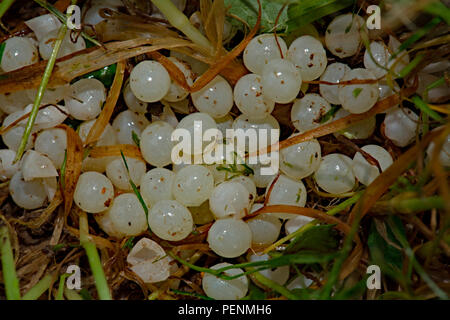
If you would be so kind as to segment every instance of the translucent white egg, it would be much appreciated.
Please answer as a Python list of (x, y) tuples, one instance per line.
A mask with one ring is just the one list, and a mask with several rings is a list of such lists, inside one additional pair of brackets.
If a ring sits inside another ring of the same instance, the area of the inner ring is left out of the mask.
[(195, 107), (200, 111), (208, 114), (214, 118), (219, 118), (223, 117), (227, 115), (231, 109), (233, 105), (233, 92), (231, 87), (227, 81), (220, 76), (216, 76), (216, 77), (200, 90), (196, 92), (192, 93), (192, 100)]
[(288, 290), (300, 289), (304, 289), (309, 287), (314, 281), (302, 275), (300, 275), (296, 277), (291, 281), (287, 284), (286, 288), (290, 289)]
[(47, 197), (43, 184), (41, 179), (37, 179), (29, 181), (25, 181), (21, 171), (17, 171), (10, 180), (9, 187), (10, 194), (14, 202), (20, 207), (29, 210), (36, 209), (42, 207)]
[(244, 63), (247, 69), (254, 73), (262, 75), (263, 70), (264, 66), (268, 65), (270, 61), (275, 59), (279, 59), (286, 56), (287, 46), (285, 42), (281, 37), (277, 37), (283, 56), (280, 54), (280, 50), (274, 36), (271, 32), (270, 34), (262, 34), (255, 37), (251, 40), (244, 51), (243, 55)]
[(134, 145), (133, 137), (132, 132), (134, 131), (139, 138), (142, 132), (150, 123), (144, 115), (130, 110), (125, 110), (117, 115), (112, 124), (112, 126), (116, 133), (117, 139), (117, 143), (122, 144), (129, 144)]
[(89, 7), (87, 11), (83, 12), (83, 23), (87, 25), (94, 26), (104, 20), (104, 18), (100, 16), (100, 10), (106, 8), (114, 9), (114, 7), (112, 7), (106, 4), (101, 4), (99, 3), (90, 7)]
[(262, 75), (263, 94), (269, 99), (278, 103), (289, 103), (295, 99), (300, 91), (300, 88), (302, 84), (302, 76), (293, 63), (284, 59), (276, 59), (271, 61), (263, 68)]
[(127, 262), (131, 265), (130, 269), (135, 273), (146, 283), (157, 283), (166, 280), (170, 275), (170, 271), (172, 264), (170, 264), (170, 259), (162, 247), (156, 242), (147, 238), (143, 238), (138, 241), (130, 252), (127, 257)]
[(235, 258), (245, 253), (251, 246), (251, 231), (248, 225), (243, 220), (232, 218), (228, 218), (226, 219), (220, 219), (214, 222), (208, 232), (207, 240), (211, 249), (220, 256), (227, 258)]
[(188, 165), (176, 173), (172, 188), (172, 193), (177, 201), (186, 206), (199, 206), (210, 197), (214, 187), (214, 179), (210, 171), (206, 167), (198, 165)]
[(125, 103), (131, 111), (137, 112), (140, 113), (146, 113), (147, 111), (148, 103), (141, 101), (135, 96), (131, 90), (129, 83), (127, 83), (124, 88), (122, 93)]
[(112, 204), (108, 210), (109, 211), (108, 215), (111, 220), (113, 228), (119, 232), (127, 236), (134, 236), (138, 235), (147, 229), (147, 224), (145, 212), (135, 193), (125, 193), (119, 195), (113, 200)]
[(32, 103), (32, 101), (27, 95), (24, 91), (18, 91), (16, 92), (4, 94), (0, 94), (0, 110), (6, 114), (10, 114), (18, 111), (22, 111), (28, 104)]
[(77, 206), (83, 210), (90, 213), (99, 213), (109, 208), (114, 198), (114, 189), (110, 180), (104, 175), (97, 172), (84, 172), (79, 177), (74, 194), (74, 201)]
[[(231, 280), (225, 280), (217, 277), (208, 273), (205, 273), (202, 280), (202, 287), (208, 297), (212, 298), (216, 300), (238, 300), (243, 298), (247, 294), (248, 288), (248, 280), (245, 275)], [(239, 268), (225, 270), (224, 274), (228, 276), (233, 276), (241, 274), (245, 271)], [(215, 265), (210, 268), (214, 270), (220, 269), (224, 267), (233, 266), (229, 263), (224, 262)]]
[[(267, 214), (260, 214), (255, 217), (248, 220), (247, 223), (251, 230), (252, 234), (252, 243), (256, 245), (269, 245), (273, 243), (278, 239), (280, 232), (282, 224), (278, 218)], [(257, 203), (252, 206), (252, 213), (263, 207), (263, 204)]]
[(188, 64), (195, 75), (199, 76), (201, 75), (208, 70), (209, 66), (209, 65), (190, 56), (185, 54), (174, 51), (170, 51), (170, 56), (178, 59)]
[(263, 95), (262, 81), (261, 76), (254, 74), (247, 74), (239, 79), (234, 88), (234, 101), (241, 112), (252, 119), (263, 119), (270, 115), (275, 106), (275, 102), (269, 99)]
[[(205, 142), (202, 138), (202, 142), (199, 146), (198, 151), (195, 147), (196, 144), (195, 139), (198, 139), (198, 137), (202, 137), (205, 132), (210, 129), (217, 129), (217, 125), (214, 119), (209, 115), (205, 113), (199, 112), (195, 112), (197, 113), (192, 113), (183, 118), (179, 123), (176, 129), (185, 129), (189, 134), (191, 146), (191, 150), (182, 150), (192, 155), (195, 154), (202, 154), (205, 148), (211, 144), (211, 142)], [(184, 139), (183, 137), (179, 140)]]
[[(66, 84), (64, 85), (53, 87), (47, 87), (42, 98), (41, 103), (41, 104), (45, 105), (46, 104), (56, 104), (60, 102), (66, 97), (71, 94), (71, 89), (70, 84)], [(30, 103), (34, 102), (35, 98), (37, 94), (37, 89), (27, 89), (29, 90), (25, 90), (25, 92), (28, 97), (30, 101)]]
[(333, 19), (333, 21), (329, 24), (325, 33), (325, 42), (328, 49), (336, 56), (343, 58), (352, 56), (357, 53), (359, 47), (361, 42), (360, 28), (364, 27), (365, 23), (364, 19), (360, 15), (349, 13), (348, 14), (340, 15)]
[(110, 217), (110, 210), (105, 211), (94, 215), (94, 217), (100, 228), (111, 237), (114, 237), (119, 239), (124, 238), (125, 234), (119, 232), (114, 226)]
[(157, 202), (160, 200), (173, 200), (172, 190), (172, 186), (175, 178), (175, 173), (167, 169), (163, 168), (154, 168), (142, 176), (140, 183), (140, 192), (144, 200), (149, 206), (153, 206)]
[(25, 181), (30, 181), (37, 178), (45, 178), (54, 177), (58, 176), (55, 166), (49, 158), (39, 152), (32, 150), (28, 150), (23, 156), (21, 167), (23, 177)]
[[(325, 71), (322, 75), (320, 79), (322, 81), (333, 83), (339, 83), (343, 78), (346, 72), (351, 71), (350, 67), (346, 64), (340, 63), (333, 63), (328, 65)], [(326, 99), (329, 103), (339, 105), (341, 104), (338, 93), (339, 85), (332, 85), (320, 84), (319, 88), (321, 96)]]
[(186, 207), (174, 200), (160, 200), (149, 210), (148, 221), (151, 229), (159, 238), (170, 241), (179, 241), (187, 237), (193, 231), (193, 222), (192, 215)]
[(289, 177), (299, 180), (304, 178), (316, 171), (320, 164), (321, 158), (321, 147), (319, 143), (316, 139), (314, 139), (304, 142), (282, 149), (280, 153), (280, 170)]
[[(113, 145), (117, 143), (117, 140), (116, 133), (111, 125), (108, 123), (100, 137), (95, 143), (96, 146), (104, 146)], [(96, 119), (91, 120), (83, 122), (79, 127), (78, 132), (78, 133), (83, 143), (85, 143), (89, 133), (96, 121)]]
[(106, 99), (106, 91), (103, 83), (96, 79), (92, 78), (90, 79), (81, 79), (71, 85), (71, 89), (70, 96), (65, 98), (65, 105), (68, 109), (70, 114), (75, 118), (81, 120), (90, 120), (95, 118), (100, 114), (103, 104)]
[(147, 102), (156, 102), (164, 98), (169, 91), (171, 84), (171, 79), (169, 74), (165, 68), (159, 62), (153, 61), (142, 61), (132, 69), (130, 76), (130, 85), (132, 91), (138, 99)]
[(331, 194), (338, 194), (351, 191), (355, 185), (355, 177), (352, 168), (352, 160), (347, 156), (342, 154), (335, 153), (329, 154), (323, 157), (319, 167), (314, 176), (315, 179), (320, 188)]
[(378, 41), (371, 42), (369, 47), (370, 51), (366, 49), (364, 56), (364, 64), (365, 68), (369, 70), (374, 74), (376, 78), (380, 78), (386, 75), (388, 67), (388, 62), (390, 58), (390, 54), (388, 49), (386, 45), (382, 42)]
[(250, 195), (245, 186), (240, 183), (228, 181), (222, 183), (215, 187), (209, 199), (210, 208), (217, 220), (218, 219), (233, 217), (241, 218), (245, 216), (250, 204)]
[[(294, 180), (282, 174), (281, 174), (276, 181), (277, 182), (272, 181), (266, 190), (266, 197), (269, 197), (266, 205), (288, 205), (293, 206), (304, 207), (306, 203), (307, 197), (307, 192), (303, 182)], [(269, 215), (274, 216), (281, 219), (290, 219), (297, 216), (296, 214), (282, 213), (269, 213)], [(269, 191), (271, 187), (270, 197), (269, 195)]]
[(309, 93), (302, 98), (295, 101), (292, 107), (291, 112), (291, 120), (293, 125), (302, 133), (318, 127), (323, 124), (320, 122), (323, 116), (331, 109), (331, 105), (323, 98), (318, 94), (313, 93)]
[[(262, 174), (262, 168), (268, 168), (269, 166), (270, 165), (261, 164), (263, 163), (259, 162), (255, 164), (248, 164), (248, 165), (253, 171), (254, 173), (255, 174), (251, 176), (255, 184), (258, 188), (266, 188), (273, 179), (277, 174), (279, 172), (276, 172), (270, 175), (268, 174)], [(272, 154), (269, 154), (270, 158)]]
[(16, 153), (14, 150), (6, 149), (1, 149), (0, 152), (0, 181), (4, 181), (11, 178), (19, 169), (19, 162), (14, 163), (14, 158), (15, 160)]
[[(400, 72), (409, 64), (410, 60), (409, 53), (408, 55), (407, 51), (403, 51), (395, 58), (390, 57), (388, 64), (388, 68), (393, 68), (394, 72), (398, 74)], [(402, 43), (397, 39), (391, 35), (389, 37), (388, 47), (391, 53), (397, 53)]]
[[(25, 130), (25, 126), (19, 123), (2, 134), (3, 141), (8, 148), (12, 150), (17, 151), (23, 136)], [(6, 128), (16, 121), (24, 115), (24, 111), (18, 111), (9, 115), (5, 118), (3, 122), (2, 127)], [(33, 127), (32, 131), (27, 143), (25, 150), (27, 150), (33, 147), (34, 141), (32, 137), (33, 133), (35, 133), (39, 130), (37, 128)]]
[[(339, 85), (339, 99), (344, 109), (351, 113), (358, 114), (365, 112), (372, 108), (378, 100), (379, 95), (378, 82), (365, 84)], [(347, 71), (342, 81), (348, 81), (356, 79), (364, 80), (373, 79), (377, 79), (370, 71), (360, 68)]]
[[(57, 57), (57, 58), (61, 58), (82, 50), (86, 48), (86, 44), (82, 36), (74, 37), (76, 36), (71, 36), (70, 32), (67, 32), (64, 37), (59, 51)], [(47, 60), (49, 59), (53, 51), (54, 46), (57, 39), (58, 33), (58, 29), (55, 29), (44, 36), (39, 42), (39, 52), (43, 60)], [(76, 42), (72, 41), (72, 37), (74, 41), (76, 37)]]
[[(353, 166), (353, 171), (356, 178), (363, 184), (367, 186), (373, 182), (380, 172), (377, 166), (369, 163), (360, 152), (357, 152), (354, 157), (352, 162)], [(387, 150), (377, 145), (367, 145), (360, 148), (366, 152), (378, 161), (378, 165), (379, 164), (382, 171), (384, 171), (393, 163), (393, 159)]]
[[(350, 126), (339, 132), (339, 134), (342, 134), (349, 139), (366, 139), (370, 137), (373, 133), (375, 129), (376, 125), (376, 120), (375, 116), (364, 119)], [(351, 114), (345, 110), (341, 108), (335, 113), (334, 121), (347, 116)]]
[(284, 226), (286, 234), (287, 235), (288, 235), (294, 232), (303, 227), (314, 220), (313, 218), (305, 216), (300, 215), (296, 215), (294, 218), (287, 220)]
[[(56, 126), (62, 123), (67, 118), (68, 114), (66, 107), (59, 105), (51, 105), (40, 109), (37, 114), (34, 124), (33, 128), (37, 130), (51, 128)], [(33, 104), (29, 104), (23, 111), (23, 115), (28, 113), (31, 114)], [(28, 116), (19, 123), (24, 126), (25, 126), (28, 120)]]
[(171, 135), (174, 129), (171, 125), (166, 122), (161, 121), (157, 121), (148, 125), (142, 133), (141, 135), (140, 146), (141, 152), (145, 160), (149, 163), (154, 166), (160, 167), (164, 167), (172, 162), (171, 158), (171, 154), (173, 146), (173, 142), (171, 140)]
[(35, 150), (45, 155), (51, 159), (56, 168), (60, 168), (64, 160), (65, 156), (65, 151), (67, 147), (67, 135), (65, 130), (56, 128), (43, 130), (41, 133), (39, 133), (35, 141)]
[[(171, 79), (171, 84), (168, 93), (164, 96), (164, 100), (171, 102), (175, 102), (180, 101), (186, 98), (190, 93), (187, 91)], [(168, 59), (175, 64), (178, 68), (183, 74), (185, 78), (188, 85), (192, 87), (194, 80), (194, 75), (189, 66), (181, 61), (174, 57), (169, 57)]]
[(302, 79), (306, 81), (314, 80), (321, 76), (327, 65), (327, 58), (325, 50), (321, 42), (312, 36), (306, 35), (300, 37), (293, 41), (288, 50), (287, 57), (300, 71)]
[(251, 177), (243, 175), (239, 175), (230, 179), (231, 182), (236, 182), (241, 184), (246, 188), (249, 193), (250, 204), (251, 203), (253, 203), (257, 196), (257, 191), (255, 183)]
[[(387, 82), (382, 80), (378, 82), (379, 88), (379, 101), (391, 96), (395, 94), (400, 91), (400, 87), (398, 85), (394, 80), (393, 84), (393, 88), (387, 84)], [(398, 107), (398, 104), (389, 109), (382, 113), (386, 113), (387, 111), (391, 111), (397, 107)], [(420, 89), (420, 75), (419, 77), (419, 87)], [(419, 89), (418, 90), (419, 93)]]
[(397, 108), (393, 110), (388, 112), (387, 112), (383, 123), (384, 127), (384, 133), (386, 137), (392, 141), (395, 145), (400, 147), (404, 147), (408, 145), (413, 142), (416, 136), (418, 125), (419, 118), (418, 115), (409, 109), (405, 108)]
[(132, 187), (129, 180), (131, 179), (136, 186), (139, 186), (141, 178), (146, 172), (146, 166), (145, 162), (135, 158), (125, 157), (129, 171), (128, 173), (123, 160), (122, 157), (117, 157), (117, 158), (108, 163), (106, 167), (106, 176), (110, 179), (114, 186), (122, 190), (132, 191)]
[(31, 39), (26, 37), (11, 37), (4, 42), (5, 47), (1, 59), (1, 69), (6, 72), (13, 71), (35, 63), (39, 61), (39, 55), (36, 47)]
[(227, 114), (225, 117), (214, 119), (216, 123), (217, 127), (221, 132), (223, 137), (226, 137), (226, 130), (228, 129), (232, 129), (233, 122), (234, 120), (230, 114)]
[[(277, 268), (271, 269), (266, 269), (259, 271), (260, 274), (280, 285), (284, 285), (287, 281), (289, 277), (289, 266), (282, 266)], [(249, 262), (266, 261), (270, 260), (270, 256), (267, 254), (260, 255), (256, 254), (252, 254), (249, 258)]]
[(25, 21), (25, 23), (34, 33), (38, 41), (39, 41), (47, 34), (51, 32), (60, 28), (61, 23), (55, 15), (51, 14), (44, 14)]

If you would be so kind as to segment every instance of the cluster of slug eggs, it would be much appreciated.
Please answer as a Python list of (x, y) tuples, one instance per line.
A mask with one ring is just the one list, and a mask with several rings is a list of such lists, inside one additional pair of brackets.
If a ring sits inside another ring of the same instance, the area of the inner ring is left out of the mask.
[[(253, 246), (268, 246), (279, 238), (283, 220), (287, 235), (309, 222), (310, 218), (280, 212), (260, 215), (247, 221), (241, 219), (264, 206), (253, 201), (258, 197), (257, 188), (266, 188), (267, 205), (290, 205), (304, 207), (307, 201), (307, 192), (302, 179), (312, 175), (320, 189), (332, 194), (342, 194), (354, 189), (358, 181), (367, 186), (392, 163), (393, 159), (385, 149), (377, 145), (366, 145), (361, 148), (378, 161), (379, 167), (369, 163), (359, 151), (352, 159), (343, 154), (335, 153), (322, 156), (320, 143), (315, 139), (288, 147), (280, 152), (280, 175), (264, 176), (259, 173), (262, 164), (252, 165), (255, 175), (229, 178), (214, 165), (174, 165), (170, 154), (174, 146), (171, 136), (174, 129), (181, 128), (194, 132), (194, 121), (201, 121), (204, 129), (280, 129), (278, 122), (271, 114), (277, 104), (293, 103), (290, 120), (300, 133), (319, 127), (320, 118), (331, 109), (332, 104), (342, 106), (333, 119), (367, 111), (379, 100), (394, 93), (381, 79), (394, 62), (396, 73), (408, 62), (407, 57), (389, 59), (400, 44), (392, 36), (388, 46), (377, 40), (370, 44), (372, 58), (367, 51), (364, 57), (364, 68), (351, 69), (348, 65), (338, 62), (328, 65), (327, 54), (322, 43), (312, 36), (300, 36), (287, 47), (283, 38), (268, 34), (261, 34), (250, 41), (243, 54), (243, 61), (250, 73), (239, 79), (234, 88), (220, 75), (203, 88), (189, 96), (198, 112), (189, 114), (179, 121), (168, 106), (185, 103), (190, 94), (174, 82), (163, 65), (156, 61), (142, 61), (134, 67), (122, 93), (128, 109), (118, 114), (94, 145), (134, 144), (133, 136), (138, 136), (143, 159), (126, 157), (128, 171), (121, 157), (85, 158), (74, 196), (74, 202), (79, 208), (94, 215), (101, 228), (110, 236), (119, 238), (142, 234), (149, 226), (155, 235), (164, 240), (179, 241), (187, 238), (198, 224), (212, 223), (207, 240), (211, 249), (221, 257), (232, 258), (241, 256)], [(0, 150), (0, 179), (9, 181), (10, 195), (18, 206), (29, 210), (39, 208), (54, 197), (57, 187), (58, 170), (63, 164), (67, 142), (66, 131), (57, 127), (69, 116), (82, 121), (77, 131), (84, 143), (101, 110), (107, 94), (104, 85), (96, 79), (81, 79), (71, 84), (47, 90), (42, 103), (51, 104), (39, 111), (25, 155), (19, 163), (13, 162), (28, 118), (19, 121), (1, 136), (8, 149)], [(14, 37), (7, 40), (1, 66), (3, 71), (8, 72), (37, 62), (39, 58), (48, 59), (54, 37), (60, 25), (55, 17), (49, 14), (31, 20), (26, 23), (34, 32), (34, 37)], [(326, 30), (325, 43), (328, 50), (339, 59), (355, 55), (361, 44), (359, 29), (364, 23), (359, 15), (346, 14), (335, 17)], [(169, 259), (154, 259), (164, 257), (164, 251), (156, 242), (143, 238), (130, 253), (128, 261), (145, 282), (164, 281), (170, 274)], [(396, 146), (405, 147), (413, 141), (417, 130), (417, 115), (411, 110), (396, 106), (387, 112), (383, 123), (384, 133)], [(203, 279), (203, 287), (207, 295), (217, 299), (240, 299), (247, 293), (248, 281), (245, 276), (229, 281), (206, 274)], [(35, 90), (0, 96), (0, 108), (6, 115), (2, 127), (10, 126), (30, 111)], [(169, 58), (183, 73), (189, 86), (194, 83), (195, 77), (206, 70), (206, 65), (173, 51)], [(320, 94), (308, 93), (297, 100), (303, 81), (319, 80), (335, 83), (356, 79), (379, 79), (371, 83), (346, 85), (320, 85)], [(346, 129), (343, 134), (353, 139), (367, 139), (375, 130), (375, 118), (369, 118)], [(150, 122), (145, 115), (149, 103), (163, 101), (166, 106), (164, 115)], [(264, 275), (282, 285), (289, 280), (289, 267), (263, 271)], [(65, 38), (60, 55), (65, 56), (86, 47), (81, 37), (74, 43)], [(441, 162), (449, 167), (450, 136), (441, 153)], [(129, 183), (130, 178), (135, 184), (148, 208), (148, 217)], [(98, 10), (90, 8), (85, 17), (92, 23), (99, 22)], [(290, 281), (291, 288), (305, 286), (305, 279)], [(269, 256), (248, 255), (248, 261), (266, 260)], [(234, 104), (242, 114), (233, 119), (230, 112)], [(231, 275), (243, 272), (236, 268), (226, 272)], [(118, 1), (110, 1), (109, 6), (114, 8)], [(219, 268), (229, 264), (218, 264), (211, 268)], [(146, 258), (139, 252), (146, 252), (150, 256)]]

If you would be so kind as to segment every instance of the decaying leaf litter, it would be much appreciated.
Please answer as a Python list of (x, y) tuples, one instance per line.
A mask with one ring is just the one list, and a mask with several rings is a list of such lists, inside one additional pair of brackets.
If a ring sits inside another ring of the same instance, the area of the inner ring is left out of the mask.
[[(402, 5), (387, 1), (382, 8), (382, 30), (359, 30), (362, 40), (354, 55), (342, 58), (327, 52), (328, 64), (342, 62), (355, 69), (366, 66), (365, 53), (370, 52), (372, 41), (401, 41), (391, 55), (410, 58), (406, 63), (401, 59), (390, 65), (382, 77), (391, 93), (377, 102), (366, 112), (335, 118), (338, 106), (320, 114), (315, 127), (295, 135), (297, 128), (290, 115), (293, 103), (276, 104), (272, 114), (281, 125), (281, 142), (264, 153), (278, 148), (282, 150), (318, 138), (323, 156), (338, 152), (351, 157), (358, 151), (367, 162), (381, 170), (381, 164), (361, 147), (370, 144), (382, 145), (393, 158), (393, 163), (366, 186), (361, 184), (344, 193), (336, 194), (325, 191), (312, 176), (304, 178), (309, 198), (304, 206), (271, 204), (269, 200), (280, 175), (273, 180), (266, 190), (259, 188), (254, 202), (261, 207), (245, 214), (244, 221), (269, 213), (291, 214), (312, 218), (308, 223), (288, 234), (286, 220), (282, 232), (271, 245), (252, 244), (249, 253), (268, 254), (267, 260), (252, 260), (243, 255), (233, 259), (224, 259), (209, 247), (207, 237), (214, 220), (209, 210), (191, 209), (196, 228), (180, 241), (163, 240), (150, 228), (135, 236), (111, 236), (97, 219), (72, 203), (85, 158), (98, 159), (114, 156), (125, 164), (131, 191), (146, 205), (127, 165), (133, 159), (144, 161), (139, 136), (134, 132), (132, 142), (101, 146), (102, 133), (126, 105), (121, 93), (134, 66), (150, 58), (164, 66), (173, 82), (189, 93), (199, 92), (220, 74), (233, 87), (248, 71), (243, 64), (243, 52), (253, 38), (262, 33), (276, 34), (275, 39), (283, 57), (278, 37), (290, 44), (300, 36), (311, 35), (325, 42), (327, 27), (336, 16), (347, 13), (367, 18), (366, 10), (373, 1), (238, 1), (187, 1), (184, 20), (181, 12), (159, 7), (168, 18), (147, 1), (123, 1), (116, 7), (112, 4), (100, 11), (101, 22), (95, 25), (83, 25), (84, 34), (66, 30), (72, 38), (80, 37), (90, 44), (87, 48), (55, 60), (53, 66), (46, 60), (0, 75), (0, 93), (7, 95), (24, 90), (52, 88), (87, 77), (105, 81), (105, 75), (96, 70), (109, 70), (109, 84), (103, 107), (84, 139), (79, 137), (80, 121), (70, 116), (56, 127), (67, 134), (67, 145), (53, 198), (43, 207), (36, 210), (21, 209), (10, 199), (8, 179), (2, 183), (1, 210), (2, 297), (13, 299), (187, 299), (209, 298), (204, 282), (211, 281), (210, 275), (227, 280), (248, 278), (249, 286), (244, 299), (423, 299), (448, 298), (449, 208), (448, 169), (442, 159), (448, 157), (449, 115), (448, 76), (448, 3), (436, 1), (409, 1)], [(60, 0), (50, 5), (44, 1), (26, 2), (15, 0), (2, 2), (2, 42), (12, 37), (33, 34), (23, 21), (50, 12), (59, 16), (71, 2)], [(166, 281), (152, 283), (138, 276), (139, 263), (130, 259), (129, 253), (141, 238), (152, 239), (164, 249), (157, 261), (171, 258), (172, 272)], [(382, 115), (397, 104), (401, 110), (412, 110), (418, 115), (413, 142), (402, 146), (387, 137)], [(147, 119), (167, 119), (172, 114), (179, 120), (196, 110), (191, 99), (184, 106), (163, 102), (149, 103), (146, 114)], [(208, 69), (190, 85), (182, 71), (168, 56), (169, 50), (204, 63)], [(83, 290), (77, 291), (64, 288), (65, 270), (71, 264), (81, 265)], [(348, 132), (356, 123), (376, 115), (376, 131), (367, 138), (356, 139)], [(34, 108), (2, 129), (2, 135), (27, 119), (30, 136), (38, 124), (30, 122), (32, 115), (45, 107), (33, 95)], [(366, 268), (373, 264), (380, 266), (383, 275), (381, 290), (366, 290)], [(313, 93), (321, 93), (321, 85), (336, 86), (333, 82), (316, 78), (304, 81), (297, 98)], [(274, 268), (288, 268), (288, 280), (281, 285), (264, 272)], [(253, 176), (253, 169), (222, 165), (217, 170), (238, 176)], [(371, 84), (381, 79), (340, 81), (340, 87)], [(289, 286), (300, 278), (309, 280), (310, 286)], [(233, 31), (227, 40), (224, 33), (225, 20)], [(16, 157), (21, 159), (27, 143), (25, 138)], [(235, 105), (229, 114), (235, 118), (240, 112)], [(356, 100), (363, 90), (357, 88), (351, 94)], [(224, 261), (235, 266), (210, 267)], [(436, 94), (436, 88), (446, 87), (446, 94)], [(78, 1), (78, 5), (88, 8), (96, 5)], [(433, 74), (432, 80), (424, 81), (424, 74)], [(114, 197), (127, 193), (116, 188)], [(381, 66), (372, 56), (373, 68)], [(230, 274), (239, 267), (243, 272)], [(195, 12), (199, 20), (191, 18)], [(48, 75), (48, 84), (42, 81)], [(51, 53), (56, 57), (58, 48)]]

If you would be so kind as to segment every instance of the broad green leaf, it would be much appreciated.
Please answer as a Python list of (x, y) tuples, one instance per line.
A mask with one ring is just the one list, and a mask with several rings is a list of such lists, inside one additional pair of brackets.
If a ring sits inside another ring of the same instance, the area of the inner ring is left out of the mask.
[[(229, 8), (228, 13), (238, 17), (247, 22), (250, 27), (252, 27), (256, 24), (258, 13), (258, 4), (256, 0), (225, 0), (225, 7)], [(283, 7), (283, 3), (269, 0), (261, 0), (262, 13), (261, 20), (261, 32), (270, 32), (274, 31), (276, 18)], [(277, 29), (278, 31), (285, 30), (287, 26), (286, 23), (288, 19), (287, 12), (287, 8), (285, 8), (280, 16)], [(244, 28), (243, 24), (236, 19), (232, 19), (230, 20), (235, 27), (240, 28)]]
[(312, 252), (317, 252), (318, 254), (331, 252), (336, 250), (338, 246), (337, 232), (333, 227), (333, 225), (317, 225), (308, 229), (304, 232), (300, 234), (289, 244), (284, 252), (287, 254), (297, 252), (301, 250), (308, 250)]
[(303, 0), (289, 5), (288, 12), (288, 16), (289, 20), (287, 22), (288, 30), (292, 31), (306, 24), (311, 23), (324, 17), (353, 5), (354, 0)]

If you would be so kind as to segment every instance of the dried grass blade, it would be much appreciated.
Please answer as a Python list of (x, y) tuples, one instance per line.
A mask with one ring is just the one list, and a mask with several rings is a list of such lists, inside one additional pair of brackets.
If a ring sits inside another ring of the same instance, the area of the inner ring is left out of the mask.
[(199, 91), (211, 81), (226, 68), (226, 66), (233, 62), (236, 57), (239, 56), (253, 37), (255, 36), (260, 27), (262, 10), (260, 1), (258, 0), (258, 6), (259, 8), (257, 21), (255, 25), (248, 35), (244, 39), (241, 43), (234, 48), (217, 62), (210, 67), (201, 77), (197, 79), (192, 87), (192, 92)]
[(64, 211), (65, 217), (67, 217), (72, 207), (74, 194), (78, 179), (81, 173), (82, 164), (83, 156), (83, 144), (81, 139), (77, 133), (70, 127), (64, 124), (57, 127), (66, 130), (67, 136), (67, 151), (66, 166), (64, 178), (64, 188), (63, 192), (64, 206)]
[(126, 64), (125, 61), (120, 61), (117, 65), (116, 73), (114, 79), (104, 106), (100, 114), (96, 120), (94, 124), (90, 130), (86, 139), (85, 145), (89, 145), (97, 141), (101, 136), (110, 120), (117, 102), (120, 95), (124, 77)]
[(90, 151), (89, 156), (93, 158), (99, 158), (111, 156), (116, 156), (121, 157), (121, 150), (125, 156), (145, 161), (144, 160), (141, 153), (139, 148), (137, 146), (125, 144), (119, 144), (121, 145), (101, 146), (93, 147)]

